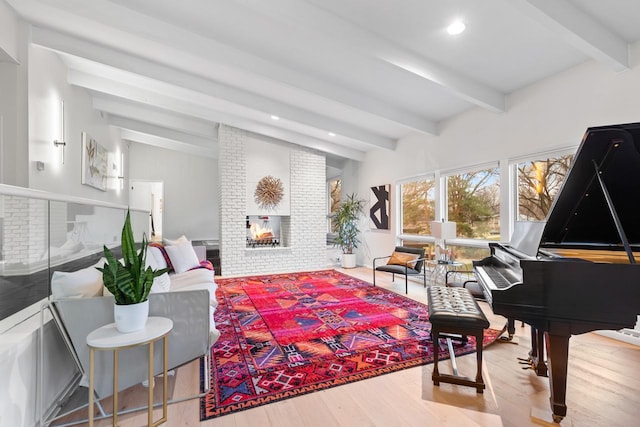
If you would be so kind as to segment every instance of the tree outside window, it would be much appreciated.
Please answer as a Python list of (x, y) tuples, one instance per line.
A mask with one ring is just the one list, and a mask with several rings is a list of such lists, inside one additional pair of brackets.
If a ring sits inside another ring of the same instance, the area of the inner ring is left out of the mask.
[(402, 222), (402, 234), (425, 235), (431, 235), (431, 229), (430, 223), (435, 219), (435, 181), (431, 178), (426, 178), (401, 184)]
[(446, 177), (447, 189), (447, 197), (448, 219), (457, 223), (457, 235), (460, 237), (491, 240), (500, 240), (500, 212), (499, 171), (498, 167), (488, 169), (466, 172)]
[(572, 154), (565, 155), (541, 160), (529, 161), (517, 164), (518, 218), (521, 221), (526, 221), (545, 220), (548, 212), (554, 200), (562, 185), (571, 165), (574, 155)]

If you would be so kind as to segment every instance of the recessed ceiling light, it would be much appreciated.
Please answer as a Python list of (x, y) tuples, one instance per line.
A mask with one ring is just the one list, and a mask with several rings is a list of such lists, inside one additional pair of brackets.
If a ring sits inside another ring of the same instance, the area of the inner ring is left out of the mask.
[(331, 132), (329, 132), (328, 135), (332, 137), (334, 137), (337, 135), (335, 133)]
[(271, 119), (274, 120), (279, 120), (280, 118), (279, 116), (275, 115), (271, 115)]
[(465, 30), (466, 26), (465, 25), (462, 21), (454, 21), (454, 22), (450, 24), (447, 28), (447, 32), (451, 35), (457, 35), (461, 33)]

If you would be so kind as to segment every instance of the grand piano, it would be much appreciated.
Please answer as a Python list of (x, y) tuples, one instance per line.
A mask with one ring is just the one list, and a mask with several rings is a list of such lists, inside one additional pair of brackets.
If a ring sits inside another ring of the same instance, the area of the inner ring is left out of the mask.
[(566, 392), (569, 340), (572, 335), (597, 330), (615, 330), (634, 327), (640, 308), (640, 266), (635, 263), (640, 250), (640, 123), (588, 128), (574, 158), (573, 164), (544, 222), (530, 224), (532, 228), (526, 235), (530, 239), (534, 236), (540, 237), (532, 252), (526, 240), (510, 244), (490, 243), (491, 255), (480, 261), (474, 261), (474, 271), (485, 296), (495, 313), (507, 317), (510, 337), (514, 332), (514, 319), (531, 325), (532, 341), (529, 362), (538, 375), (550, 377), (550, 402), (553, 420), (558, 424), (567, 415)]

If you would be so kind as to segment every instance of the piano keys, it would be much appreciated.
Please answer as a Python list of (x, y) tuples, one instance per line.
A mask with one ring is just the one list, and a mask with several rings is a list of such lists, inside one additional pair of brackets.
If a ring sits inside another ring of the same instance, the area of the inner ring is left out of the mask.
[(508, 331), (512, 336), (514, 319), (528, 323), (532, 329), (531, 363), (537, 374), (549, 376), (551, 397), (550, 402), (554, 421), (559, 422), (566, 416), (566, 386), (570, 336), (596, 330), (615, 330), (634, 326), (640, 310), (640, 266), (635, 264), (635, 255), (640, 253), (640, 123), (591, 128), (587, 129), (572, 166), (544, 222), (530, 224), (535, 231), (524, 234), (538, 243), (532, 251), (531, 241), (522, 242), (517, 236), (513, 245), (490, 243), (491, 255), (480, 261), (474, 261), (474, 270), (485, 295), (494, 312), (509, 318)]

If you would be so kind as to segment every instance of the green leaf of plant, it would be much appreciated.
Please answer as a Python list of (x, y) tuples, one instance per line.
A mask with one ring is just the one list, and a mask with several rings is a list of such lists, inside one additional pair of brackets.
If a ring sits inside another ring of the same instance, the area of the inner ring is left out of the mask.
[(146, 301), (152, 286), (154, 277), (164, 274), (169, 269), (164, 269), (155, 271), (149, 267), (145, 269), (148, 244), (146, 234), (143, 234), (141, 249), (137, 252), (130, 220), (130, 213), (128, 210), (122, 232), (121, 245), (124, 265), (117, 260), (105, 245), (104, 251), (107, 262), (103, 268), (98, 268), (103, 274), (103, 281), (108, 290), (114, 295), (117, 304), (132, 304)]
[(121, 240), (122, 252), (126, 267), (132, 267), (133, 271), (138, 270), (139, 266), (138, 254), (135, 245), (135, 241), (133, 235), (130, 219), (130, 213), (128, 209), (125, 221), (122, 231)]
[(364, 205), (365, 201), (357, 198), (356, 194), (352, 193), (345, 198), (340, 204), (334, 216), (336, 227), (336, 237), (333, 245), (338, 246), (342, 249), (343, 253), (348, 254), (352, 253), (354, 248), (357, 248), (360, 241), (358, 237), (359, 233), (357, 225), (358, 219), (364, 212)]

